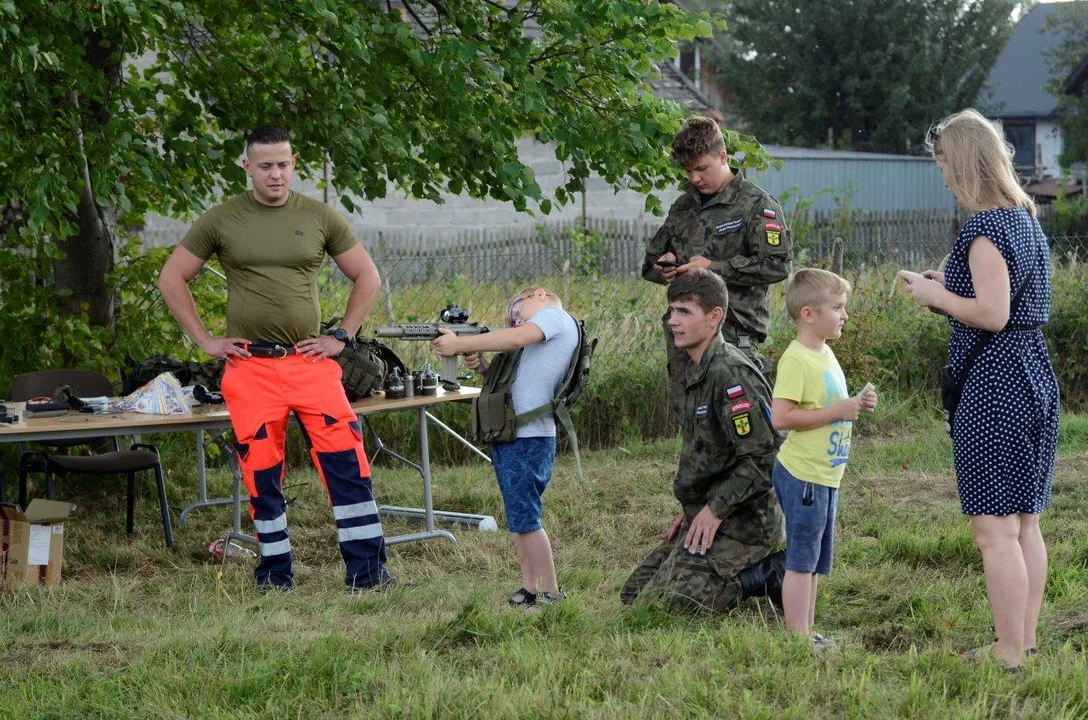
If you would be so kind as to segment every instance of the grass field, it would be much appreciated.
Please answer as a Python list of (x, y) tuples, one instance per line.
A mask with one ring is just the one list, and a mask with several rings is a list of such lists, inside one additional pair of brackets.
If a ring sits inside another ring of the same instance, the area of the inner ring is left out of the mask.
[[(65, 578), (53, 591), (11, 585), (0, 592), (0, 718), (681, 717), (766, 718), (1088, 718), (1088, 453), (1088, 416), (1066, 417), (1053, 502), (1042, 520), (1052, 559), (1038, 655), (1019, 676), (959, 660), (960, 650), (989, 641), (990, 629), (979, 556), (957, 504), (947, 439), (935, 423), (867, 439), (863, 421), (844, 485), (835, 572), (820, 588), (817, 629), (843, 639), (842, 653), (814, 660), (805, 642), (788, 637), (769, 603), (752, 600), (725, 617), (673, 617), (654, 610), (627, 610), (617, 601), (618, 586), (669, 523), (676, 506), (668, 490), (678, 442), (635, 443), (585, 455), (587, 484), (576, 485), (571, 457), (561, 457), (545, 510), (568, 603), (531, 617), (503, 605), (520, 577), (507, 534), (458, 531), (458, 548), (439, 540), (391, 547), (390, 569), (416, 586), (355, 598), (345, 594), (329, 509), (312, 471), (295, 470), (288, 479), (297, 586), (293, 592), (259, 596), (252, 587), (252, 561), (213, 562), (203, 546), (228, 527), (227, 508), (198, 510), (178, 533), (178, 551), (165, 551), (150, 490), (140, 497), (136, 538), (123, 536), (123, 492), (111, 484), (61, 488), (82, 510), (67, 527)], [(501, 501), (488, 466), (436, 468), (435, 501), (438, 508), (501, 515)], [(380, 503), (419, 505), (419, 478), (382, 464), (374, 470)], [(192, 478), (171, 471), (174, 511), (192, 498)], [(213, 493), (227, 493), (228, 479), (222, 470), (212, 478)], [(387, 522), (387, 533), (408, 528)]]

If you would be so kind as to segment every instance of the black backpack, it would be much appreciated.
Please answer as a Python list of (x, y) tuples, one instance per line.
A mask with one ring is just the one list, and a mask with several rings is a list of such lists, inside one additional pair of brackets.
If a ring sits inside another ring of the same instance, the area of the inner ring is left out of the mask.
[(499, 354), (488, 369), (480, 396), (473, 401), (472, 416), (472, 428), (475, 439), (480, 442), (491, 443), (509, 442), (515, 440), (517, 428), (552, 413), (562, 425), (570, 438), (576, 461), (578, 480), (582, 483), (583, 475), (577, 436), (569, 411), (585, 391), (598, 338), (588, 339), (584, 321), (575, 318), (578, 334), (578, 342), (563, 380), (555, 397), (548, 403), (515, 416), (512, 403), (512, 386), (517, 375), (523, 349)]

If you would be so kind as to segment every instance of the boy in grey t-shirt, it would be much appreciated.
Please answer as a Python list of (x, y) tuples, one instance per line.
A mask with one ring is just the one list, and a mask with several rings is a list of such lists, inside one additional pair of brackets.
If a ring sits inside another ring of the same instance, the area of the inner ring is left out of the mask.
[[(444, 328), (432, 343), (443, 357), (466, 353), (466, 364), (486, 374), (488, 365), (478, 354), (487, 351), (509, 352), (524, 348), (511, 392), (515, 414), (520, 414), (551, 402), (565, 377), (579, 338), (577, 323), (563, 308), (561, 300), (547, 289), (538, 287), (525, 289), (509, 304), (510, 327), (474, 336), (457, 336)], [(541, 496), (551, 478), (556, 448), (554, 417), (549, 413), (517, 428), (515, 441), (491, 444), (491, 457), (505, 507), (508, 528), (513, 535), (522, 573), (522, 586), (510, 599), (510, 605), (532, 609), (564, 599), (556, 578), (550, 540), (541, 523), (542, 504)]]

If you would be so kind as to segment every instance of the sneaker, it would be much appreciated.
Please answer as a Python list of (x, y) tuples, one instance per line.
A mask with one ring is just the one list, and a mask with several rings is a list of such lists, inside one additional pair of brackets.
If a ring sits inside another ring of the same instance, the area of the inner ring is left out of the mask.
[(814, 633), (811, 639), (812, 645), (812, 654), (818, 656), (825, 653), (840, 650), (841, 644), (839, 640), (826, 638), (818, 633)]
[(556, 605), (566, 600), (566, 595), (561, 589), (554, 593), (548, 592), (538, 593), (535, 605), (544, 606)]
[(566, 600), (566, 595), (561, 589), (555, 593), (549, 592), (541, 592), (537, 593), (535, 602), (525, 607), (526, 612), (530, 614), (537, 614), (542, 612), (547, 607), (555, 607)]
[(523, 587), (515, 592), (507, 602), (510, 607), (527, 607), (535, 604), (537, 600), (537, 594), (529, 591)]

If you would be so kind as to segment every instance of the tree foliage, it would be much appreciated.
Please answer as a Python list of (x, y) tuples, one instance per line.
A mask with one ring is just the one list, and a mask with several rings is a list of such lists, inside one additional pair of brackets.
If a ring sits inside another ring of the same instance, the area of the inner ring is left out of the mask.
[[(56, 313), (84, 326), (99, 352), (113, 353), (119, 227), (138, 223), (147, 211), (182, 217), (203, 209), (220, 193), (244, 190), (246, 178), (237, 164), (243, 134), (259, 125), (276, 122), (292, 129), (302, 174), (313, 173), (328, 157), (345, 208), (386, 194), (389, 181), (417, 197), (439, 200), (441, 191), (504, 200), (523, 210), (544, 212), (572, 200), (592, 172), (616, 186), (648, 193), (647, 208), (659, 210), (655, 194), (679, 177), (666, 150), (684, 115), (676, 104), (653, 97), (646, 83), (658, 61), (670, 56), (676, 43), (710, 35), (715, 21), (654, 0), (412, 0), (408, 2), (337, 0), (96, 0), (0, 0), (0, 49), (9, 66), (0, 87), (0, 208), (7, 207), (0, 248), (0, 296), (6, 324), (33, 317), (48, 329)], [(527, 135), (552, 144), (566, 172), (565, 183), (549, 198), (519, 158), (515, 143)], [(767, 157), (752, 139), (733, 134), (734, 149), (747, 152), (749, 165), (766, 164)]]
[(1088, 86), (1079, 87), (1079, 95), (1067, 93), (1066, 82), (1074, 72), (1081, 70), (1088, 61), (1088, 2), (1083, 0), (1063, 4), (1048, 19), (1048, 30), (1059, 32), (1064, 40), (1050, 53), (1049, 60), (1053, 78), (1047, 88), (1058, 98), (1058, 122), (1062, 130), (1063, 148), (1060, 158), (1061, 165), (1067, 167), (1080, 163), (1088, 163)]
[(722, 4), (729, 29), (724, 51), (716, 59), (722, 85), (733, 95), (739, 113), (765, 142), (813, 146), (826, 144), (830, 133), (836, 146), (901, 151), (910, 144), (920, 144), (928, 127), (941, 117), (975, 103), (982, 84), (1012, 29), (1011, 13), (1021, 3), (1014, 0), (866, 0), (728, 0)]

